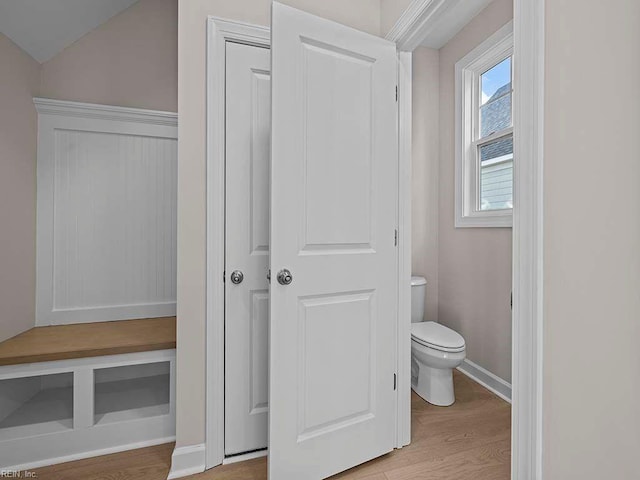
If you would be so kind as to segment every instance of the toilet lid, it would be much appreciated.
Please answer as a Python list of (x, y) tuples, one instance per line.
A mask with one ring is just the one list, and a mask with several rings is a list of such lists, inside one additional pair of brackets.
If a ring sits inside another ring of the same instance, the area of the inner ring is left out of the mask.
[(421, 344), (439, 350), (453, 352), (464, 350), (465, 346), (464, 338), (457, 332), (445, 326), (435, 322), (430, 321), (424, 322), (412, 323), (411, 332), (412, 339)]

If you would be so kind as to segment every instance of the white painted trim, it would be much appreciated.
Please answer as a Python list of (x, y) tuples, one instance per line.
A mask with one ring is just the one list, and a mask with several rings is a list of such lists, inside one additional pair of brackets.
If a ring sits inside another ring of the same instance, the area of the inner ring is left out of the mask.
[(511, 404), (512, 390), (512, 385), (491, 372), (476, 364), (468, 359), (465, 359), (461, 365), (456, 369), (465, 375), (489, 390), (496, 395)]
[(512, 162), (513, 160), (513, 156), (512, 154), (508, 154), (498, 157), (496, 157), (488, 161), (484, 162), (483, 166), (491, 166), (503, 163)]
[[(514, 93), (515, 155), (518, 161), (514, 169), (513, 260), (513, 293), (514, 297), (512, 347), (513, 354), (512, 381), (512, 480), (542, 480), (543, 399), (542, 394), (543, 351), (543, 223), (544, 41), (544, 0), (514, 0), (514, 84), (518, 86)], [(428, 22), (420, 21), (419, 9), (426, 10), (433, 0), (414, 0), (386, 38), (396, 41), (400, 50), (413, 51), (429, 33)], [(460, 0), (436, 0), (442, 2), (459, 3)]]
[(56, 131), (65, 130), (103, 133), (117, 135), (177, 139), (178, 134), (176, 113), (39, 98), (33, 98), (38, 113), (37, 190), (36, 325), (41, 326), (56, 324), (81, 323), (139, 318), (174, 316), (176, 312), (176, 302), (172, 299), (150, 303), (113, 304), (62, 308), (55, 308), (54, 301), (54, 237), (55, 227), (54, 223), (55, 183)]
[(67, 455), (41, 461), (5, 467), (1, 468), (5, 471), (21, 471), (30, 470), (47, 466), (70, 462), (90, 458), (143, 448), (170, 443), (175, 441), (175, 435), (146, 441), (138, 442), (85, 452), (72, 455)]
[(224, 465), (236, 463), (257, 458), (266, 457), (268, 456), (268, 449), (264, 449), (242, 454), (225, 457), (223, 463)]
[(512, 335), (513, 349), (512, 372), (513, 394), (512, 425), (512, 478), (519, 480), (542, 480), (542, 437), (543, 399), (542, 395), (543, 353), (543, 235), (544, 91), (544, 0), (514, 0), (514, 83), (516, 87), (514, 94), (514, 155), (517, 160), (514, 165), (513, 263), (513, 330)]
[[(515, 0), (515, 50), (514, 71), (518, 89), (514, 95), (516, 150), (519, 165), (514, 170), (514, 194), (517, 207), (513, 222), (514, 293), (513, 336), (512, 479), (517, 480), (542, 480), (542, 474), (542, 231), (543, 106), (544, 0)], [(208, 102), (209, 108), (222, 106), (220, 95), (215, 98), (213, 94), (223, 83), (224, 52), (220, 57), (221, 41), (225, 37), (214, 31), (211, 17), (209, 38), (209, 52)], [(425, 37), (420, 28), (424, 22), (407, 14), (400, 18), (402, 23), (392, 30), (387, 38), (397, 41), (399, 49), (411, 52)], [(210, 350), (218, 346), (210, 309), (213, 296), (208, 288), (207, 332), (208, 370), (207, 398), (211, 398), (212, 388), (221, 384), (224, 373), (221, 366), (217, 370), (209, 357), (222, 350)], [(208, 144), (209, 162), (213, 159), (212, 144), (217, 147), (219, 156), (224, 144), (220, 143), (220, 126), (220, 112), (217, 119), (217, 130), (209, 117)], [(213, 175), (224, 171), (214, 170), (210, 162), (208, 168), (208, 205), (216, 198), (224, 198), (224, 185), (215, 184)], [(213, 409), (207, 401), (207, 446), (212, 442), (211, 432), (212, 420), (223, 418), (223, 412)], [(224, 221), (220, 217), (216, 220), (212, 209), (208, 208), (208, 247), (212, 245), (215, 221)], [(208, 251), (208, 285), (222, 276), (222, 270), (211, 271), (211, 256), (214, 250)], [(219, 464), (223, 459), (223, 449), (220, 442), (212, 455), (219, 455)], [(434, 0), (415, 0), (412, 6), (422, 4), (424, 9)], [(218, 187), (213, 196), (213, 187)], [(438, 0), (456, 2), (460, 0)]]
[(33, 100), (38, 114), (58, 115), (66, 117), (77, 117), (89, 119), (98, 119), (123, 122), (135, 122), (156, 125), (172, 126), (177, 127), (178, 123), (178, 117), (177, 113), (144, 109), (78, 102), (35, 97)]
[(396, 448), (402, 448), (411, 442), (411, 340), (411, 277), (412, 273), (411, 258), (411, 200), (412, 136), (412, 52), (399, 52), (398, 79), (399, 178), (398, 226), (399, 232), (398, 272), (399, 280), (398, 302), (397, 347), (398, 366), (397, 395)]
[(492, 1), (490, 0), (413, 0), (386, 36), (387, 39), (395, 42), (401, 51), (412, 51), (420, 45), (424, 45), (436, 49), (441, 48), (474, 17)]
[(227, 20), (211, 16), (208, 19), (207, 42), (207, 225), (206, 340), (206, 467), (210, 468), (223, 463), (224, 457), (224, 291), (223, 276), (225, 259), (224, 255), (225, 229), (225, 98), (226, 42), (230, 41), (265, 47), (270, 47), (270, 30), (265, 27)]
[(43, 375), (50, 375), (59, 373), (72, 372), (76, 369), (86, 367), (90, 367), (94, 369), (127, 366), (163, 362), (171, 362), (175, 361), (175, 349), (167, 349), (163, 350), (159, 350), (112, 355), (87, 357), (71, 359), (0, 366), (0, 380), (15, 378), (20, 378)]
[(175, 479), (203, 472), (205, 469), (205, 444), (199, 444), (180, 447), (176, 447), (172, 455), (171, 468), (167, 478), (167, 480)]
[[(456, 228), (471, 227), (512, 227), (512, 210), (490, 210), (482, 211), (478, 210), (479, 194), (479, 172), (477, 156), (477, 146), (481, 143), (474, 140), (477, 130), (477, 105), (479, 104), (477, 84), (479, 77), (485, 70), (502, 59), (513, 54), (513, 22), (509, 22), (466, 55), (455, 64), (455, 176), (454, 221)], [(506, 129), (481, 141), (483, 144), (510, 133), (510, 129)]]
[[(224, 207), (225, 185), (224, 180), (225, 72), (226, 61), (225, 44), (229, 41), (265, 47), (270, 47), (270, 28), (231, 21), (210, 16), (208, 21), (207, 92), (207, 295), (207, 323), (206, 448), (206, 467), (211, 468), (225, 462), (224, 449), (224, 287), (222, 281), (224, 269)], [(399, 126), (401, 130), (399, 148), (399, 209), (398, 226), (400, 234), (399, 249), (399, 299), (405, 299), (400, 303), (398, 329), (398, 391), (406, 391), (405, 399), (399, 397), (397, 405), (397, 428), (396, 447), (400, 448), (410, 443), (410, 308), (411, 244), (411, 220), (410, 216), (411, 190), (411, 53), (402, 53), (400, 57), (399, 87), (400, 109)]]
[[(0, 440), (0, 464), (6, 457), (21, 463), (7, 468), (14, 470), (23, 470), (61, 463), (175, 441), (175, 349), (161, 350), (43, 362), (0, 366), (0, 380), (35, 377), (40, 376), (44, 377), (61, 373), (73, 373), (73, 425), (70, 429), (46, 433), (39, 431), (30, 436), (24, 436)], [(141, 365), (169, 362), (169, 410), (167, 414), (150, 417), (96, 424), (94, 417), (94, 370), (117, 367)]]

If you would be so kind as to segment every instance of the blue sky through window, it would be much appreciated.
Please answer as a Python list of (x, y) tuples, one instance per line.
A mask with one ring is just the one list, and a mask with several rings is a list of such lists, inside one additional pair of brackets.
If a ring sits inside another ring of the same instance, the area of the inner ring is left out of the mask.
[(500, 88), (507, 84), (511, 81), (511, 57), (509, 57), (490, 69), (481, 76), (482, 104), (486, 103), (493, 94)]

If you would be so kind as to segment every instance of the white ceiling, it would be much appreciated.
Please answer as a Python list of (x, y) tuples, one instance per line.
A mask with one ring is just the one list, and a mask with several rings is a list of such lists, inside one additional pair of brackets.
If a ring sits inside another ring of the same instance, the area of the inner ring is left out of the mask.
[(138, 0), (0, 0), (0, 31), (33, 57), (38, 62), (42, 63), (48, 60), (68, 46), (118, 13), (132, 5)]

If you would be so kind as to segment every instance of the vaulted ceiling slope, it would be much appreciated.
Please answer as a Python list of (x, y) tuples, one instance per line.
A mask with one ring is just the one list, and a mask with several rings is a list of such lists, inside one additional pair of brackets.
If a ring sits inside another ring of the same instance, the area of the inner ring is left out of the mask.
[(0, 31), (39, 62), (43, 63), (86, 34), (136, 2), (138, 0), (0, 0)]

